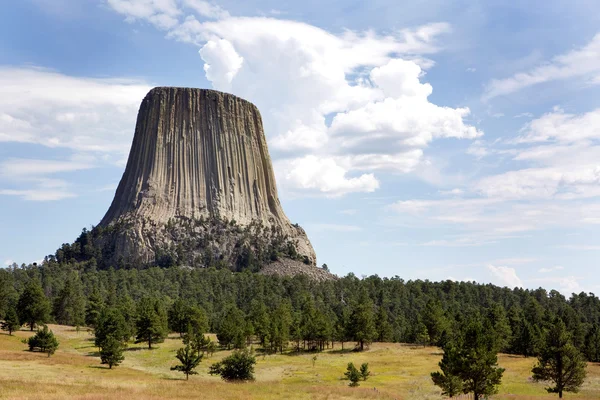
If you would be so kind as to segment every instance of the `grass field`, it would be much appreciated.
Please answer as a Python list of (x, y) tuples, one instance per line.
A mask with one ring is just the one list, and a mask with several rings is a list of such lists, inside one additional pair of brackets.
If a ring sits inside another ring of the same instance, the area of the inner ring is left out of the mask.
[[(59, 350), (49, 359), (45, 354), (29, 352), (21, 341), (32, 333), (22, 330), (11, 336), (0, 332), (0, 399), (159, 399), (166, 398), (189, 399), (279, 399), (283, 398), (308, 399), (441, 399), (440, 391), (430, 382), (429, 373), (436, 370), (441, 354), (439, 349), (430, 347), (418, 348), (401, 344), (373, 344), (369, 350), (362, 353), (341, 352), (338, 344), (336, 350), (316, 354), (317, 359), (313, 368), (314, 353), (257, 356), (256, 381), (252, 383), (236, 384), (222, 382), (219, 378), (208, 375), (208, 366), (231, 352), (220, 351), (210, 358), (204, 358), (196, 375), (185, 381), (183, 374), (170, 370), (170, 366), (176, 365), (175, 352), (182, 344), (177, 335), (173, 335), (153, 350), (148, 350), (141, 345), (129, 345), (123, 365), (111, 370), (101, 364), (91, 335), (84, 331), (77, 333), (73, 327), (50, 325), (60, 341)], [(549, 396), (543, 389), (544, 385), (531, 382), (529, 378), (534, 359), (501, 355), (498, 362), (506, 369), (500, 391), (493, 399), (556, 399), (557, 395)], [(600, 399), (600, 365), (588, 364), (588, 379), (579, 394), (566, 394), (566, 398), (587, 399)], [(358, 388), (350, 388), (342, 378), (347, 362), (358, 364), (368, 362), (373, 375)]]

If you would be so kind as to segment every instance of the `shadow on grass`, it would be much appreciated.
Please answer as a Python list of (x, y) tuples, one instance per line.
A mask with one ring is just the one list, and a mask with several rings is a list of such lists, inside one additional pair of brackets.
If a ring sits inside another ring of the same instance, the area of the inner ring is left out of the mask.
[(88, 368), (99, 369), (105, 370), (109, 370), (110, 368), (108, 366), (100, 365), (95, 365), (93, 366), (88, 366)]
[(328, 353), (333, 354), (345, 354), (359, 352), (359, 351), (353, 348), (344, 348), (346, 349), (341, 350), (343, 349), (332, 350)]
[(166, 380), (177, 381), (184, 381), (186, 380), (185, 377), (172, 377), (164, 376), (160, 379)]
[(100, 356), (100, 352), (98, 351), (92, 351), (94, 352), (89, 352), (85, 355), (87, 356), (94, 357), (98, 357)]
[(159, 348), (155, 347), (151, 348), (153, 349), (148, 349), (148, 347), (147, 346), (144, 346), (140, 347), (128, 347), (123, 351), (135, 351), (152, 350), (150, 351), (155, 350)]

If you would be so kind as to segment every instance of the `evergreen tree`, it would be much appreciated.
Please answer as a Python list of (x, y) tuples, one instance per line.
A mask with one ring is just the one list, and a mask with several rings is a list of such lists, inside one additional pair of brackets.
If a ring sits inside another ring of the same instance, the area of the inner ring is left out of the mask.
[(512, 336), (512, 332), (509, 320), (503, 307), (496, 303), (495, 303), (487, 309), (485, 317), (486, 317), (485, 326), (494, 333), (491, 336), (496, 342), (498, 350), (501, 351), (508, 350)]
[(158, 343), (162, 343), (167, 336), (168, 328), (167, 316), (161, 303), (157, 298), (143, 298), (140, 302), (138, 309), (136, 324), (136, 339), (135, 343), (148, 343), (148, 349), (152, 349), (152, 345)]
[(85, 324), (85, 300), (81, 283), (78, 275), (74, 272), (65, 282), (65, 284), (54, 301), (53, 313), (57, 323), (67, 325), (79, 326)]
[(474, 400), (479, 400), (482, 396), (486, 397), (497, 393), (497, 388), (500, 383), (504, 369), (497, 367), (497, 346), (493, 338), (487, 333), (482, 323), (478, 321), (473, 321), (468, 324), (463, 334), (458, 340), (448, 342), (444, 348), (444, 355), (439, 365), (442, 373), (434, 372), (431, 376), (434, 383), (442, 388), (444, 395), (455, 395), (459, 389), (464, 393), (473, 393)]
[(266, 342), (267, 342), (270, 330), (270, 324), (267, 306), (264, 302), (257, 299), (253, 299), (250, 305), (249, 319), (254, 329), (254, 333), (258, 336), (261, 346), (265, 347)]
[(105, 342), (110, 339), (116, 339), (122, 343), (127, 342), (130, 336), (128, 327), (123, 316), (117, 308), (111, 307), (107, 307), (102, 310), (96, 322), (96, 327), (94, 331), (95, 337), (95, 345), (101, 348), (105, 347)]
[(431, 340), (428, 333), (427, 327), (421, 322), (419, 322), (416, 327), (415, 338), (415, 343), (421, 345), (421, 346), (425, 346), (431, 342)]
[(442, 359), (439, 363), (439, 366), (442, 372), (437, 371), (430, 374), (435, 385), (439, 386), (442, 390), (442, 394), (451, 397), (457, 396), (463, 392), (463, 381), (460, 375), (460, 371), (461, 355), (458, 348), (451, 342), (447, 342), (443, 348), (444, 352)]
[(269, 332), (268, 336), (271, 346), (271, 350), (276, 351), (278, 348), (281, 354), (284, 348), (286, 348), (290, 339), (290, 328), (292, 323), (291, 306), (288, 302), (281, 302), (275, 310), (269, 325)]
[(235, 350), (230, 356), (226, 357), (221, 361), (210, 366), (209, 373), (212, 375), (220, 375), (224, 381), (245, 381), (254, 380), (254, 366), (256, 363), (256, 359), (252, 353), (247, 349), (242, 350)]
[(350, 317), (350, 328), (353, 340), (358, 342), (358, 347), (360, 351), (364, 350), (364, 345), (371, 343), (376, 334), (374, 321), (373, 308), (373, 304), (366, 291), (367, 290), (363, 290), (360, 295), (358, 301), (353, 308)]
[(92, 327), (96, 327), (98, 317), (99, 317), (101, 312), (104, 307), (104, 300), (101, 295), (97, 287), (94, 287), (88, 298), (85, 315), (85, 322), (88, 326)]
[(600, 362), (600, 328), (598, 325), (594, 324), (588, 332), (585, 339), (584, 351), (587, 359), (592, 362)]
[(386, 342), (392, 340), (392, 327), (389, 321), (388, 314), (384, 307), (378, 307), (378, 312), (375, 318), (375, 327), (377, 334), (377, 341), (382, 342)]
[(540, 327), (532, 324), (526, 321), (524, 321), (519, 337), (517, 339), (516, 347), (517, 353), (525, 356), (526, 357), (534, 356), (538, 354), (538, 350), (541, 344), (542, 338), (542, 332)]
[(135, 302), (133, 300), (127, 293), (122, 293), (118, 298), (118, 303), (117, 308), (124, 319), (126, 324), (126, 328), (127, 339), (124, 341), (128, 341), (135, 334), (136, 330), (136, 324), (137, 314)]
[(184, 348), (180, 348), (177, 352), (176, 357), (180, 362), (181, 364), (170, 368), (174, 370), (182, 372), (185, 374), (187, 381), (189, 379), (189, 375), (193, 375), (198, 374), (194, 369), (198, 366), (202, 359), (202, 354), (199, 354), (193, 350), (189, 343)]
[(188, 318), (187, 312), (188, 304), (182, 299), (177, 299), (171, 306), (168, 311), (168, 326), (171, 331), (179, 333), (181, 338), (187, 331), (188, 327)]
[(347, 370), (344, 374), (346, 379), (350, 381), (349, 386), (354, 387), (360, 386), (359, 382), (361, 378), (361, 374), (351, 361), (347, 366)]
[(427, 304), (422, 314), (422, 321), (426, 328), (430, 342), (429, 344), (437, 344), (443, 333), (448, 327), (447, 321), (444, 315), (444, 311), (440, 301), (438, 300), (430, 299)]
[(46, 297), (39, 283), (35, 280), (30, 280), (19, 298), (17, 306), (18, 317), (20, 322), (29, 325), (32, 332), (36, 324), (42, 324), (48, 322), (50, 318), (50, 303)]
[(30, 352), (36, 350), (34, 349), (39, 349), (39, 351), (47, 353), (49, 358), (55, 352), (59, 345), (58, 341), (51, 330), (50, 331), (45, 324), (42, 329), (38, 329), (35, 335), (30, 337), (27, 342), (29, 347)]
[(123, 351), (125, 346), (124, 345), (121, 338), (110, 335), (102, 341), (100, 350), (101, 364), (108, 364), (110, 370), (114, 366), (118, 366), (124, 359)]
[(230, 305), (227, 309), (219, 325), (217, 332), (217, 338), (221, 346), (227, 347), (229, 349), (232, 345), (237, 348), (240, 348), (244, 346), (245, 338), (245, 321), (243, 312), (234, 305)]
[(562, 319), (556, 318), (543, 343), (538, 358), (538, 363), (532, 370), (534, 381), (550, 381), (555, 385), (545, 389), (550, 393), (558, 393), (560, 399), (563, 397), (563, 392), (577, 392), (579, 388), (583, 383), (586, 375), (586, 364), (581, 353), (577, 349), (571, 342), (571, 337)]
[(366, 381), (371, 374), (368, 367), (368, 363), (362, 363), (360, 369), (360, 374), (363, 381)]
[(9, 307), (5, 314), (4, 321), (0, 325), (1, 329), (9, 332), (9, 335), (12, 335), (12, 332), (19, 330), (21, 326), (19, 320), (17, 313), (13, 305)]

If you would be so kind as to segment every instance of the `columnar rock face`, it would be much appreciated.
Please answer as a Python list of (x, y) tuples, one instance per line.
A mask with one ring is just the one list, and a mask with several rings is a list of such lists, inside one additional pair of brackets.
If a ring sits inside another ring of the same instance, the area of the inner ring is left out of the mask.
[[(164, 227), (186, 221), (213, 220), (227, 221), (239, 227), (258, 226), (280, 234), (295, 247), (295, 251), (305, 263), (314, 265), (316, 261), (315, 253), (304, 231), (296, 225), (292, 225), (284, 213), (278, 198), (276, 184), (259, 111), (252, 103), (232, 95), (212, 90), (166, 87), (159, 87), (151, 90), (143, 100), (138, 115), (134, 138), (126, 168), (111, 206), (98, 226), (105, 231), (117, 232), (109, 239), (112, 254), (151, 263), (159, 247), (175, 245), (193, 235), (193, 229), (180, 229), (177, 234), (167, 234)], [(226, 246), (220, 246), (224, 257), (228, 257)], [(200, 254), (203, 248), (191, 249)]]

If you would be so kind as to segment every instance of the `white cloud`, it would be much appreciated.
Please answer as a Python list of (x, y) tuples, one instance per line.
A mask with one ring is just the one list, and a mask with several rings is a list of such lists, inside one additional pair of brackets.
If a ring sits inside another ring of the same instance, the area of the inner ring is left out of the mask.
[(202, 0), (183, 0), (183, 4), (189, 8), (193, 10), (198, 14), (206, 18), (221, 19), (230, 17), (230, 14), (219, 6)]
[(488, 271), (493, 275), (500, 284), (512, 288), (519, 287), (523, 287), (523, 283), (519, 277), (518, 277), (515, 269), (510, 267), (502, 266), (493, 266), (491, 264), (487, 266)]
[(10, 158), (0, 162), (0, 176), (9, 177), (20, 179), (24, 177), (35, 177), (64, 172), (68, 172), (93, 168), (94, 164), (87, 162), (74, 160), (72, 161), (50, 160), (30, 159)]
[(9, 266), (13, 264), (15, 262), (11, 259), (6, 259), (3, 264), (6, 266)]
[(538, 285), (543, 285), (550, 288), (554, 287), (564, 295), (569, 296), (574, 293), (577, 294), (585, 290), (584, 289), (579, 282), (581, 278), (574, 276), (566, 276), (562, 277), (546, 277), (537, 279), (533, 279), (526, 281)]
[[(199, 46), (206, 76), (215, 89), (231, 92), (255, 103), (262, 112), (265, 129), (274, 160), (286, 156), (287, 169), (279, 176), (296, 187), (331, 195), (374, 190), (379, 185), (372, 171), (387, 170), (403, 173), (413, 172), (423, 160), (423, 150), (436, 138), (473, 138), (483, 134), (464, 121), (470, 109), (442, 107), (429, 102), (428, 97), (432, 90), (431, 84), (421, 82), (425, 69), (434, 65), (423, 56), (440, 50), (436, 42), (439, 36), (451, 30), (447, 23), (434, 23), (381, 35), (373, 31), (358, 32), (349, 30), (333, 33), (302, 22), (264, 17), (232, 17), (221, 9), (208, 13), (205, 2), (198, 8), (189, 0), (180, 4), (179, 11), (188, 11), (217, 20), (206, 21), (191, 14), (167, 32), (167, 37)], [(299, 171), (299, 166), (306, 167), (307, 156), (312, 156), (322, 170)], [(143, 12), (134, 10), (129, 16), (125, 7), (115, 7), (117, 11), (133, 18), (140, 18)], [(153, 15), (164, 11), (155, 7), (151, 11), (145, 11), (145, 15)], [(345, 178), (348, 171), (357, 171), (358, 177)], [(172, 10), (168, 15), (180, 15)]]
[[(51, 160), (25, 159), (10, 158), (10, 159), (0, 162), (0, 181), (3, 187), (0, 187), (0, 195), (13, 196), (19, 196), (25, 200), (34, 201), (53, 201), (77, 196), (69, 188), (69, 183), (64, 180), (49, 177), (49, 175), (59, 174), (88, 169), (94, 166), (92, 163), (74, 159), (69, 161)], [(8, 186), (20, 186), (16, 189), (14, 188), (8, 189), (4, 187)]]
[(132, 22), (138, 19), (146, 20), (150, 22), (160, 29), (169, 29), (174, 27), (178, 22), (177, 17), (182, 13), (178, 6), (176, 0), (107, 0), (109, 6), (119, 13), (125, 15), (128, 22)]
[(63, 147), (78, 151), (84, 151), (114, 155), (121, 158), (127, 155), (135, 123), (136, 114), (141, 101), (150, 88), (147, 84), (136, 80), (82, 78), (69, 76), (45, 69), (35, 68), (0, 67), (0, 142), (13, 142), (32, 143), (54, 148)]
[(573, 143), (588, 139), (600, 139), (600, 108), (580, 115), (568, 114), (558, 107), (551, 112), (546, 114), (539, 118), (532, 121), (522, 129), (523, 134), (517, 141), (523, 143), (540, 142), (546, 142)]
[(588, 79), (588, 83), (600, 84), (600, 32), (587, 44), (581, 48), (577, 49), (555, 57), (550, 61), (545, 63), (526, 72), (520, 72), (509, 78), (492, 80), (486, 89), (483, 99), (488, 100), (497, 96), (506, 95), (537, 84), (553, 81), (574, 78), (579, 78)]
[(24, 190), (4, 189), (0, 189), (0, 195), (13, 196), (17, 196), (22, 198), (28, 201), (54, 201), (74, 197), (76, 196), (76, 194), (65, 190), (57, 189), (45, 189), (42, 188), (38, 189)]
[(562, 266), (554, 266), (552, 267), (544, 268), (540, 268), (538, 271), (538, 272), (543, 273), (549, 273), (551, 272), (563, 270), (565, 268)]
[(73, 77), (46, 69), (26, 67), (0, 67), (0, 142), (19, 142), (39, 145), (51, 148), (63, 147), (73, 152), (70, 159), (61, 160), (9, 158), (0, 162), (0, 195), (15, 196), (34, 201), (59, 200), (77, 195), (66, 180), (49, 176), (107, 165), (116, 165), (126, 159), (134, 129), (137, 110), (141, 101), (150, 87), (142, 82), (124, 79), (102, 79)]
[(347, 177), (348, 170), (339, 165), (333, 158), (319, 158), (313, 155), (309, 155), (304, 157), (282, 162), (278, 164), (280, 168), (276, 168), (279, 182), (292, 188), (306, 189), (320, 192), (328, 196), (334, 197), (353, 192), (371, 192), (379, 187), (379, 183), (373, 174), (364, 174), (357, 177)]
[(219, 87), (224, 91), (230, 91), (231, 83), (237, 73), (242, 66), (244, 59), (236, 52), (231, 43), (225, 39), (209, 40), (200, 51), (200, 55), (205, 62), (204, 69), (207, 79), (212, 82), (214, 86)]

